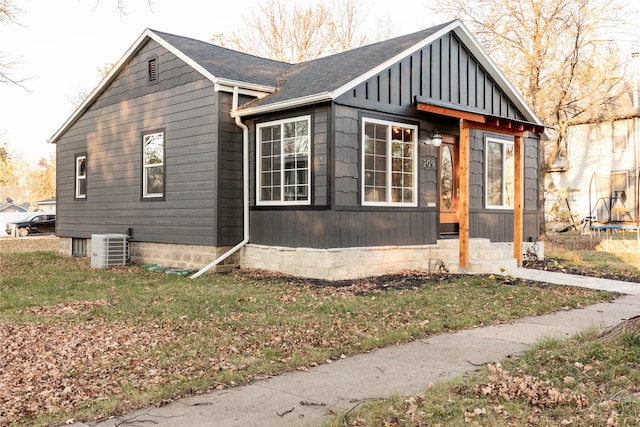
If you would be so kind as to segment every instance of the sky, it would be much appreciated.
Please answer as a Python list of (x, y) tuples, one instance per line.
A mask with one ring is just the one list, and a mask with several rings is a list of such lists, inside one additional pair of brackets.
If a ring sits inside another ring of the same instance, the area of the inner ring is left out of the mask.
[[(99, 84), (101, 77), (98, 69), (107, 64), (116, 63), (133, 44), (146, 28), (175, 34), (209, 42), (213, 35), (230, 32), (237, 29), (245, 14), (251, 14), (264, 0), (234, 0), (230, 2), (216, 2), (209, 0), (150, 0), (126, 0), (126, 16), (117, 12), (117, 0), (14, 0), (14, 4), (24, 11), (18, 17), (18, 24), (0, 25), (0, 51), (4, 55), (3, 62), (10, 60), (19, 62), (10, 72), (13, 79), (25, 79), (23, 83), (26, 89), (13, 85), (0, 85), (0, 144), (7, 142), (13, 155), (35, 162), (55, 151), (55, 146), (47, 142), (73, 113), (73, 102), (80, 93), (89, 93)], [(373, 29), (379, 19), (388, 20), (399, 35), (410, 33), (438, 23), (423, 6), (424, 0), (369, 0), (360, 2), (367, 20), (365, 26)]]

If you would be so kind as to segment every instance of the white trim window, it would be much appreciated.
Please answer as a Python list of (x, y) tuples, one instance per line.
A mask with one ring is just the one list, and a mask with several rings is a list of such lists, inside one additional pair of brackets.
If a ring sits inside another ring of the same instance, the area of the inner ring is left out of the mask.
[(514, 205), (515, 175), (515, 168), (514, 145), (513, 141), (493, 139), (488, 138), (486, 141), (486, 178), (485, 187), (487, 208), (494, 208), (513, 209)]
[(307, 205), (311, 203), (310, 192), (311, 173), (310, 160), (310, 115), (264, 123), (257, 125), (257, 205)]
[(363, 171), (362, 188), (362, 204), (366, 206), (417, 206), (417, 141), (418, 127), (413, 125), (367, 118), (362, 120), (362, 167)]
[(86, 155), (78, 155), (75, 160), (75, 198), (80, 199), (85, 199), (87, 192), (87, 174)]
[(164, 166), (164, 132), (157, 132), (142, 135), (143, 144), (143, 198), (160, 198), (164, 197), (164, 183), (165, 179)]

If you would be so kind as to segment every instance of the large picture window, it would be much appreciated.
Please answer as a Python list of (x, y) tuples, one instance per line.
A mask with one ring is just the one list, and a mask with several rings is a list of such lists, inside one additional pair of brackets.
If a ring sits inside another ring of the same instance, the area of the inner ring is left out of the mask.
[(487, 139), (486, 144), (486, 193), (487, 207), (492, 208), (514, 208), (514, 192), (515, 188), (514, 179), (515, 174), (514, 171), (515, 164), (514, 151), (514, 143), (510, 141)]
[(87, 192), (87, 162), (86, 155), (77, 155), (75, 158), (75, 198), (80, 199), (85, 199)]
[(363, 205), (396, 205), (417, 206), (417, 173), (416, 169), (417, 157), (417, 127), (412, 125), (369, 119), (363, 119), (363, 143), (362, 152), (363, 178), (362, 182), (363, 190)]
[(310, 190), (311, 172), (309, 160), (310, 156), (310, 115), (261, 124), (257, 126), (257, 181), (258, 194), (257, 203), (263, 205), (310, 204)]
[(153, 133), (143, 134), (142, 138), (143, 144), (143, 181), (142, 190), (143, 198), (160, 198), (164, 197), (165, 180), (164, 157), (164, 132), (155, 132)]

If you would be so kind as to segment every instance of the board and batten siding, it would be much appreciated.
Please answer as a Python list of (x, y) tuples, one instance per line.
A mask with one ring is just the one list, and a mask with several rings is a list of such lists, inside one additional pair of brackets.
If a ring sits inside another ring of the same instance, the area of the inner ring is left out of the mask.
[(482, 110), (492, 115), (522, 120), (523, 116), (471, 53), (464, 47), (453, 33), (449, 33), (392, 65), (388, 68), (360, 84), (355, 88), (339, 97), (336, 101), (341, 104), (396, 112), (408, 115), (415, 115), (415, 96), (431, 98), (444, 102)]
[[(216, 245), (217, 238), (215, 202), (217, 198), (218, 119), (217, 98), (212, 83), (155, 43), (151, 41), (129, 62), (91, 107), (57, 141), (58, 214), (57, 233), (60, 237), (90, 238), (91, 234), (122, 233), (131, 227), (134, 241), (191, 244)], [(142, 133), (163, 129), (165, 133), (165, 200), (143, 200), (141, 196), (142, 174)], [(74, 199), (74, 157), (82, 152), (87, 154), (87, 195), (85, 200)], [(147, 85), (146, 67), (149, 58), (158, 58), (159, 83)]]

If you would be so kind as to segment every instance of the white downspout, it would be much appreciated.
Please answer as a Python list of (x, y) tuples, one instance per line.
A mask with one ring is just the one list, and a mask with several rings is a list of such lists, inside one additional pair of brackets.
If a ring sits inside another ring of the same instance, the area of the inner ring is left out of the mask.
[[(240, 117), (236, 115), (235, 120), (236, 125), (242, 129), (243, 159), (243, 240), (235, 246), (212, 262), (189, 277), (193, 280), (217, 265), (236, 252), (249, 242), (249, 237), (249, 131), (247, 126), (242, 122)], [(236, 111), (238, 104), (238, 87), (234, 86), (232, 111)]]

